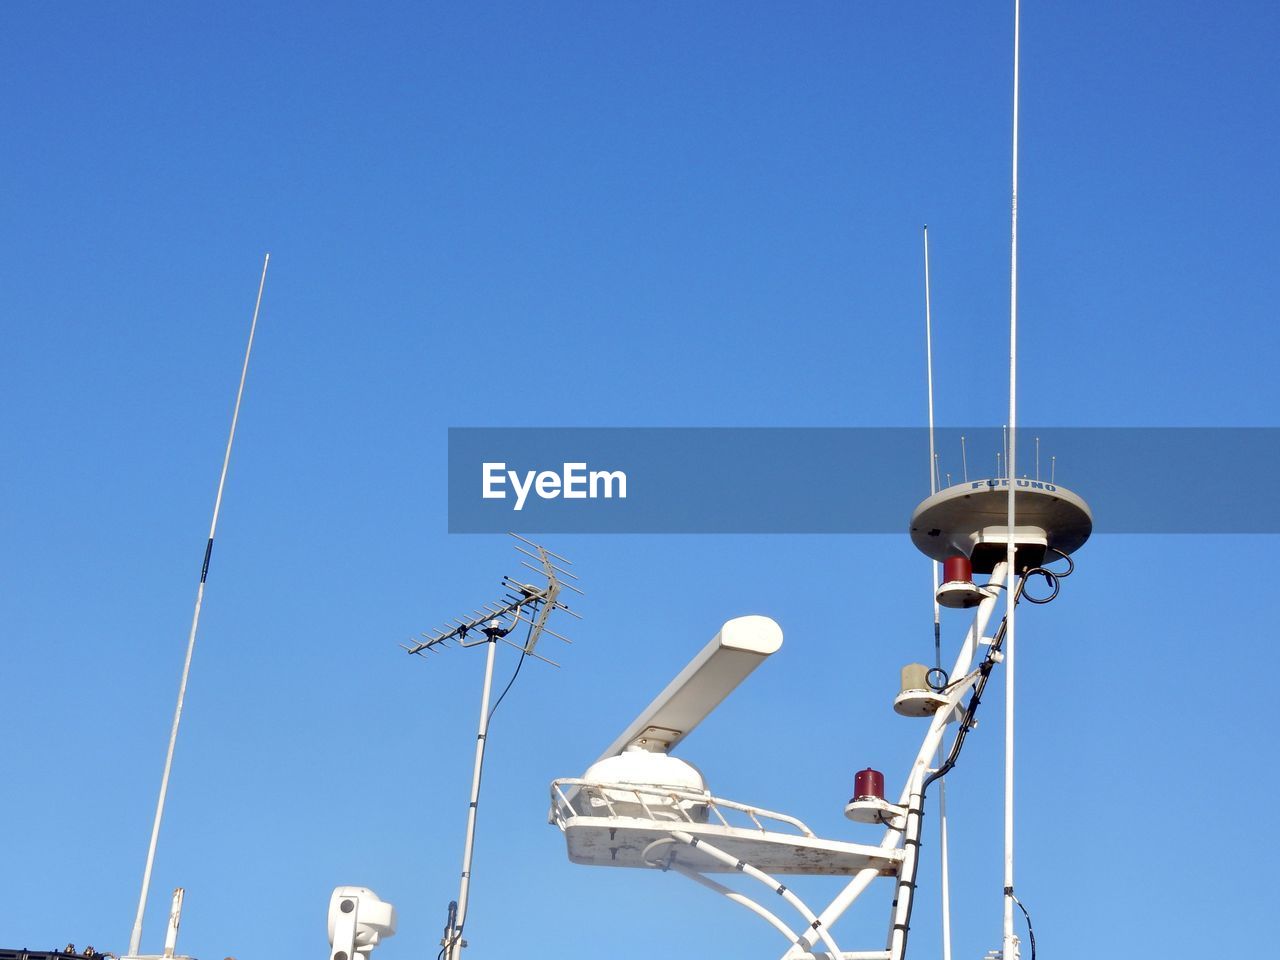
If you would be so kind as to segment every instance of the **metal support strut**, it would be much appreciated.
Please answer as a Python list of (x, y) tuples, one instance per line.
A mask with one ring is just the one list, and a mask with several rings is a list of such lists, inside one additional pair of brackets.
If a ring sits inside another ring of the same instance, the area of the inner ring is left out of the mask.
[[(697, 850), (717, 861), (762, 883), (796, 909), (835, 957), (843, 957), (842, 953), (825, 926), (799, 897), (778, 880), (750, 864), (727, 853), (702, 838), (697, 838), (682, 830), (671, 830), (670, 839), (665, 838), (652, 845), (645, 852), (645, 861), (654, 862), (649, 855), (653, 847), (664, 844), (679, 842)], [(802, 944), (801, 938), (770, 912), (745, 896), (740, 894), (729, 898), (761, 916), (782, 932), (796, 945)], [(733, 892), (714, 881), (708, 881), (703, 885), (722, 893)], [(666, 863), (656, 862), (660, 866), (675, 865), (674, 857)], [(687, 876), (694, 872), (679, 868), (678, 872)]]

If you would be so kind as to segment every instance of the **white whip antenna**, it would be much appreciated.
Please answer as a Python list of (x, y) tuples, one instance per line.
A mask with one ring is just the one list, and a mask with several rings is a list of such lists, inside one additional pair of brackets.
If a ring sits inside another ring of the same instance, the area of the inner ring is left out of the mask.
[(226, 447), (214, 504), (210, 529), (202, 564), (190, 630), (166, 755), (136, 915), (130, 939), (129, 956), (138, 956), (151, 877), (186, 691), (219, 513), (258, 319), (269, 261), (269, 252), (264, 260)]
[[(925, 377), (928, 381), (929, 411), (929, 495), (937, 494), (938, 490), (938, 455), (933, 442), (933, 316), (932, 303), (929, 299), (929, 225), (924, 223), (924, 363)], [(933, 569), (933, 646), (940, 646), (942, 633), (941, 620), (937, 599), (938, 591), (938, 561), (931, 561)]]
[(1014, 45), (1011, 198), (1011, 239), (1008, 439), (1006, 461), (1008, 479), (1007, 512), (1008, 535), (1006, 559), (1010, 577), (1005, 596), (1006, 604), (1005, 668), (1006, 672), (1005, 735), (1004, 871), (1002, 960), (1015, 960), (1019, 955), (1019, 941), (1014, 931), (1014, 785), (1015, 615), (1019, 576), (1015, 561), (1016, 548), (1015, 541), (1016, 442), (1017, 352), (1017, 209), (1019, 140), (1020, 0), (1014, 0)]
[(923, 228), (926, 338), (927, 386), (929, 441), (930, 481), (930, 494), (936, 493), (936, 461), (932, 354), (930, 276), (929, 263), (928, 230), (927, 223)]
[[(936, 494), (938, 486), (937, 457), (936, 451), (932, 351), (932, 336), (928, 228), (926, 223), (923, 227), (926, 347), (927, 389), (928, 415), (930, 495)], [(939, 563), (932, 559), (933, 617), (933, 627), (935, 647), (935, 667), (940, 668), (940, 609), (937, 597), (939, 586)]]
[[(928, 234), (928, 226), (924, 224), (923, 232), (926, 344), (927, 391), (930, 471), (930, 495), (936, 494), (938, 487), (938, 457), (936, 451), (932, 351), (931, 303)], [(940, 608), (937, 598), (940, 583), (938, 562), (931, 559), (933, 598), (933, 629), (935, 648), (935, 668), (941, 670), (940, 633)]]
[[(930, 463), (930, 495), (937, 493), (937, 457), (935, 445), (935, 421), (933, 386), (931, 302), (928, 233), (927, 223), (923, 228), (928, 397), (928, 412)], [(945, 798), (945, 778), (939, 784), (940, 812), (941, 884), (942, 910), (943, 960), (951, 960), (951, 935), (949, 889), (949, 864)], [(940, 584), (938, 560), (931, 560), (933, 597), (933, 626), (935, 650), (935, 669), (941, 671), (940, 606), (937, 597)]]

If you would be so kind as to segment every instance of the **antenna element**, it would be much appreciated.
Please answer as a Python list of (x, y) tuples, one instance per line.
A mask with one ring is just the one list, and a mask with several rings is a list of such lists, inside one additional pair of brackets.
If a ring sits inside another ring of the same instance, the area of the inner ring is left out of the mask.
[(147, 899), (178, 733), (189, 675), (219, 513), (257, 324), (269, 261), (269, 252), (264, 257), (261, 277), (254, 309), (225, 452), (216, 494), (209, 533), (203, 559), (184, 662), (149, 845), (136, 915), (130, 938), (129, 955), (136, 956), (139, 950)]
[(1012, 119), (1010, 319), (1009, 358), (1009, 415), (1006, 465), (1008, 478), (1007, 511), (1008, 537), (1006, 559), (1010, 581), (1005, 594), (1006, 606), (1005, 671), (1006, 686), (1005, 709), (1004, 857), (1002, 957), (1006, 960), (1018, 960), (1019, 941), (1014, 931), (1014, 779), (1015, 619), (1017, 584), (1020, 574), (1015, 565), (1016, 440), (1017, 356), (1017, 222), (1019, 135), (1020, 25), (1020, 0), (1014, 0), (1013, 100)]

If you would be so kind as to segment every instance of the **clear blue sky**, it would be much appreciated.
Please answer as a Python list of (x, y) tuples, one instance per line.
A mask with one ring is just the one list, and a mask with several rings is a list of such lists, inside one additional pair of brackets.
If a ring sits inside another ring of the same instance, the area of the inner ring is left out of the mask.
[[(336, 883), (369, 884), (401, 910), (401, 933), (378, 951), (383, 960), (432, 957), (457, 876), (482, 655), (409, 660), (398, 641), (488, 597), (514, 561), (503, 538), (446, 535), (445, 429), (470, 425), (919, 425), (924, 419), (919, 225), (931, 224), (941, 420), (1002, 423), (1005, 382), (1011, 11), (1006, 4), (246, 5), (8, 4), (0, 12), (0, 100), (5, 138), (0, 305), (4, 326), (0, 560), (6, 788), (0, 792), (0, 946), (126, 948), (225, 429), (262, 253), (273, 257), (158, 861), (145, 948), (158, 952), (169, 889), (188, 888), (181, 949), (198, 957), (324, 956), (326, 897)], [(559, 537), (548, 545), (574, 559), (591, 592), (563, 670), (528, 667), (494, 722), (467, 956), (778, 956), (784, 943), (750, 915), (675, 877), (572, 867), (545, 816), (548, 781), (577, 774), (727, 617), (763, 612), (783, 625), (785, 647), (685, 744), (719, 794), (791, 812), (827, 835), (859, 836), (840, 814), (857, 769), (872, 763), (898, 784), (921, 730), (889, 709), (901, 663), (931, 654), (926, 564), (905, 537)], [(1030, 4), (1024, 10), (1022, 417), (1051, 425), (1277, 425), (1277, 14), (1272, 4)], [(1273, 947), (1271, 867), (1280, 851), (1266, 802), (1279, 784), (1270, 756), (1273, 538), (1098, 535), (1057, 603), (1021, 617), (1019, 887), (1045, 949), (1060, 956), (1261, 955)], [(999, 695), (994, 696), (951, 785), (957, 956), (978, 957), (999, 942)], [(1188, 458), (1169, 477), (1268, 495), (1276, 482)], [(885, 925), (884, 895), (837, 927), (847, 949), (875, 945)], [(912, 949), (936, 957), (936, 877), (925, 872)]]

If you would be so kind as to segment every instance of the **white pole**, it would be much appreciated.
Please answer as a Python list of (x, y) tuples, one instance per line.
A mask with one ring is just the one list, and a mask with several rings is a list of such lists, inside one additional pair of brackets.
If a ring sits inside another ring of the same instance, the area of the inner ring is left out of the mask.
[[(931, 496), (937, 492), (937, 457), (935, 443), (935, 427), (932, 354), (930, 277), (929, 262), (928, 229), (927, 224), (923, 228), (925, 304), (926, 312), (926, 351), (929, 451), (930, 464), (929, 469)], [(934, 559), (931, 563), (932, 572), (934, 632), (936, 657), (940, 656), (940, 609), (937, 596), (939, 585), (939, 563)], [(935, 662), (936, 666), (941, 667), (940, 662)]]
[(150, 840), (138, 905), (130, 940), (129, 954), (136, 957), (139, 949), (148, 894), (167, 793), (176, 743), (189, 675), (211, 555), (222, 498), (260, 309), (269, 259), (269, 252), (265, 256), (228, 437), (214, 504), (209, 535), (203, 560), (183, 667)]
[(1009, 430), (1006, 464), (1009, 481), (1007, 501), (1007, 523), (1009, 531), (1006, 562), (1009, 566), (1009, 580), (1005, 595), (1006, 603), (1005, 667), (1006, 673), (1005, 731), (1004, 875), (1002, 960), (1015, 960), (1019, 956), (1018, 941), (1014, 930), (1014, 754), (1015, 660), (1015, 601), (1018, 580), (1013, 533), (1015, 527), (1016, 457), (1017, 337), (1017, 205), (1018, 181), (1020, 45), (1020, 0), (1015, 0), (1011, 200), (1010, 346), (1009, 357)]
[(943, 960), (951, 960), (952, 955), (951, 936), (951, 922), (949, 876), (949, 853), (948, 844), (949, 836), (946, 809), (946, 777), (939, 779), (939, 807), (940, 829), (941, 864), (942, 937)]
[(179, 931), (184, 893), (184, 888), (179, 887), (174, 890), (169, 921), (165, 941), (164, 951), (162, 955), (165, 959), (175, 957), (177, 936)]
[(931, 495), (937, 491), (936, 473), (936, 463), (933, 382), (931, 326), (931, 311), (928, 230), (927, 223), (923, 228), (925, 289), (926, 328), (927, 384), (929, 443), (930, 485)]
[(497, 635), (491, 635), (488, 642), (479, 721), (467, 822), (462, 869), (455, 926), (447, 937), (447, 960), (460, 960), (463, 944), (462, 936), (467, 915), (474, 843), (483, 765), (489, 720), (489, 705), (497, 644)]
[[(937, 492), (932, 352), (931, 323), (931, 303), (928, 234), (926, 224), (923, 229), (925, 286), (927, 371), (928, 385), (928, 411), (930, 458), (930, 487), (931, 495)], [(945, 777), (939, 782), (939, 796), (943, 954), (943, 960), (951, 960), (951, 944), (949, 886), (949, 865), (945, 794)], [(932, 572), (935, 656), (935, 666), (940, 667), (940, 608), (937, 598), (939, 583), (939, 563), (934, 559), (931, 563)]]

